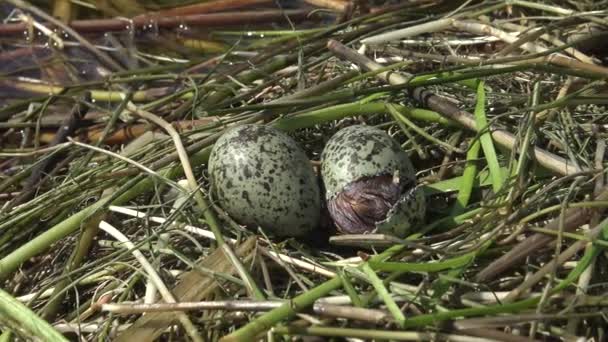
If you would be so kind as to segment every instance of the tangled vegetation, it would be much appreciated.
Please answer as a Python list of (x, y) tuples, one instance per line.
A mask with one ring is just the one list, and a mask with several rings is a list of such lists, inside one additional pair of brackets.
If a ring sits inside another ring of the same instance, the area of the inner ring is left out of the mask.
[[(263, 0), (158, 1), (8, 1), (0, 2), (4, 22), (0, 26), (0, 190), (0, 340), (210, 340), (237, 341), (320, 338), (338, 340), (563, 341), (606, 341), (608, 233), (606, 173), (607, 97), (606, 1), (457, 1), (423, 0), (398, 1), (336, 0), (275, 1)], [(322, 148), (338, 130), (358, 123), (386, 130), (410, 156), (426, 198), (426, 219), (406, 239), (382, 234), (337, 235), (326, 215), (319, 230), (303, 238), (277, 238), (239, 225), (209, 195), (207, 162), (213, 144), (227, 128), (250, 123), (270, 125), (289, 134), (303, 149), (318, 173)]]

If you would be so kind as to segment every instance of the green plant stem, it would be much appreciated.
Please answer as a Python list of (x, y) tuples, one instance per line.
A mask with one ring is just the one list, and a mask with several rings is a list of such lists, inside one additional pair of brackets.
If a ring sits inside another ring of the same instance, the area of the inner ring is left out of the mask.
[(365, 262), (361, 267), (361, 269), (368, 279), (374, 288), (377, 294), (384, 302), (387, 308), (392, 315), (396, 322), (399, 326), (403, 326), (405, 321), (405, 317), (403, 313), (399, 307), (393, 299), (381, 280), (370, 266), (368, 262)]
[(317, 299), (340, 287), (343, 283), (339, 277), (335, 277), (308, 291), (294, 298), (287, 303), (262, 315), (236, 331), (220, 339), (220, 341), (228, 342), (229, 341), (250, 341), (266, 331), (281, 320), (290, 318), (296, 315), (297, 312), (312, 305)]
[(356, 307), (363, 307), (363, 304), (360, 298), (350, 280), (348, 275), (344, 272), (343, 271), (339, 272), (337, 276), (342, 279), (343, 288), (351, 300), (352, 305)]
[(15, 332), (19, 333), (23, 338), (35, 340), (48, 341), (68, 341), (65, 337), (56, 330), (47, 322), (43, 320), (28, 308), (0, 288), (0, 325), (9, 327)]
[(448, 269), (457, 268), (464, 266), (471, 262), (475, 258), (475, 253), (468, 253), (461, 256), (456, 257), (437, 262), (416, 263), (398, 262), (378, 262), (370, 261), (369, 265), (374, 271), (407, 272), (437, 272)]
[[(385, 103), (381, 102), (364, 103), (356, 102), (354, 103), (342, 104), (308, 112), (290, 117), (281, 118), (274, 122), (274, 126), (280, 129), (289, 131), (312, 126), (313, 125), (341, 119), (351, 116), (362, 115), (387, 112)], [(403, 106), (394, 104), (394, 106), (398, 111), (411, 114), (412, 119), (430, 122), (436, 122), (448, 125), (455, 125), (452, 122), (444, 118), (435, 112), (429, 110), (419, 109), (407, 109)]]

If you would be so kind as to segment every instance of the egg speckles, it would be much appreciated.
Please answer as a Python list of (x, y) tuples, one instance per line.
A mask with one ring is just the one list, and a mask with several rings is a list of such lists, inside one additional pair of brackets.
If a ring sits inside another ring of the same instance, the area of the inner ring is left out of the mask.
[(254, 228), (259, 226), (267, 233), (280, 237), (302, 236), (308, 233), (318, 225), (320, 216), (320, 193), (317, 180), (311, 164), (305, 154), (291, 138), (276, 129), (261, 125), (242, 125), (229, 130), (220, 137), (212, 150), (208, 164), (212, 195), (222, 208), (237, 222)]
[(355, 125), (340, 130), (328, 141), (323, 151), (321, 172), (325, 186), (329, 212), (341, 233), (366, 233), (371, 232), (388, 233), (399, 236), (406, 236), (413, 226), (422, 222), (426, 208), (422, 190), (416, 186), (415, 172), (409, 158), (396, 141), (383, 131), (369, 126)]

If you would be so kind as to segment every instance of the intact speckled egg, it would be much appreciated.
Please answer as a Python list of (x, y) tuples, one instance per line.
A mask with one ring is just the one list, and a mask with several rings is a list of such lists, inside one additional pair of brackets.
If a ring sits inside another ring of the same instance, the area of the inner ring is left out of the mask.
[(319, 224), (321, 200), (318, 182), (311, 163), (304, 152), (293, 139), (277, 129), (268, 126), (249, 124), (230, 129), (220, 137), (213, 147), (208, 165), (212, 197), (236, 222), (254, 229), (260, 226), (266, 233), (281, 237), (299, 237), (311, 232)]
[(415, 171), (408, 156), (398, 143), (382, 130), (364, 125), (355, 125), (340, 130), (329, 139), (322, 153), (321, 173), (326, 192), (325, 194), (328, 210), (338, 230), (344, 234), (384, 233), (402, 237), (407, 236), (415, 226), (420, 225), (424, 219), (426, 206), (423, 192), (416, 184)]

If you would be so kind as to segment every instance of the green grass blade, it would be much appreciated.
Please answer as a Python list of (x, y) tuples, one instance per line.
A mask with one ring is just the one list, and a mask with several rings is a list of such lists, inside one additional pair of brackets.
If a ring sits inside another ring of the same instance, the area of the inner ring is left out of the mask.
[[(430, 195), (435, 194), (448, 192), (459, 191), (461, 187), (464, 180), (464, 174), (463, 176), (459, 176), (440, 181), (435, 183), (423, 185), (423, 189), (426, 195)], [(492, 184), (490, 174), (488, 170), (482, 170), (477, 173), (473, 181), (473, 188), (488, 186)], [(500, 170), (501, 175), (506, 178), (509, 174), (509, 170), (505, 167), (501, 167)]]
[(474, 259), (474, 254), (469, 253), (456, 257), (437, 262), (427, 263), (429, 262), (421, 263), (393, 262), (378, 262), (370, 261), (369, 264), (372, 269), (376, 271), (389, 271), (393, 272), (396, 271), (419, 272), (436, 272), (448, 269), (458, 268), (466, 265)]
[[(273, 123), (276, 128), (289, 131), (303, 128), (307, 128), (319, 124), (341, 119), (352, 116), (382, 113), (386, 112), (385, 102), (375, 102), (367, 103), (355, 102), (353, 103), (343, 104), (329, 107), (279, 119)], [(455, 124), (433, 111), (421, 109), (409, 109), (407, 112), (411, 114), (413, 119), (431, 122), (435, 122), (447, 125), (453, 125)], [(404, 112), (404, 107), (399, 105), (394, 105), (399, 111)]]
[(491, 133), (488, 129), (488, 122), (485, 113), (485, 95), (484, 82), (480, 80), (477, 90), (477, 101), (474, 113), (475, 115), (477, 128), (480, 133), (480, 139), (482, 147), (490, 172), (493, 190), (496, 193), (502, 188), (503, 180), (500, 170), (495, 148), (492, 140)]
[(47, 322), (38, 316), (27, 307), (18, 301), (8, 293), (0, 289), (0, 326), (9, 327), (20, 333), (22, 337), (33, 340), (48, 341), (68, 341), (65, 337), (56, 330)]
[(480, 149), (480, 144), (479, 140), (474, 140), (472, 145), (467, 153), (467, 160), (464, 171), (462, 176), (458, 193), (454, 206), (451, 211), (451, 215), (457, 216), (462, 213), (467, 206), (469, 202), (472, 191), (474, 187), (474, 182), (477, 175), (477, 161)]

